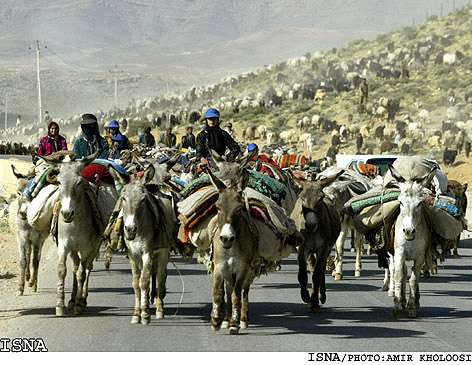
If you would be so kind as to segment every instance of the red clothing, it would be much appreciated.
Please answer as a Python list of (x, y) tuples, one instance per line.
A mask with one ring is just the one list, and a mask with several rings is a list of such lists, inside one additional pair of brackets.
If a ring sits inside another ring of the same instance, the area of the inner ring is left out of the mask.
[(47, 156), (55, 152), (63, 150), (67, 150), (67, 144), (65, 138), (59, 135), (55, 138), (51, 138), (49, 135), (44, 137), (40, 140), (38, 151), (38, 154), (42, 156)]

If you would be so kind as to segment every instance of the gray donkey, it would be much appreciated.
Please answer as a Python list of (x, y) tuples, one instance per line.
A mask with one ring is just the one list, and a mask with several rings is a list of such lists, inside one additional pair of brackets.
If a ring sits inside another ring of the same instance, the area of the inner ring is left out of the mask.
[(135, 305), (131, 323), (136, 324), (141, 322), (146, 325), (150, 323), (150, 315), (149, 311), (150, 301), (149, 291), (151, 278), (153, 283), (151, 297), (155, 295), (155, 282), (157, 278), (156, 319), (164, 318), (164, 299), (166, 292), (167, 265), (170, 255), (170, 246), (176, 246), (176, 234), (177, 221), (173, 211), (171, 199), (159, 191), (154, 194), (150, 193), (146, 185), (152, 183), (165, 183), (162, 178), (157, 177), (162, 175), (152, 164), (148, 164), (141, 178), (132, 179), (128, 176), (120, 173), (111, 167), (110, 172), (114, 178), (119, 180), (123, 186), (120, 197), (124, 230), (124, 237), (133, 274), (133, 287), (135, 294)]
[(56, 316), (64, 316), (64, 291), (66, 272), (66, 261), (69, 253), (72, 260), (74, 273), (72, 293), (68, 306), (76, 314), (81, 314), (85, 310), (88, 293), (88, 285), (90, 273), (93, 267), (93, 260), (97, 255), (101, 244), (104, 227), (115, 205), (117, 198), (116, 190), (114, 185), (103, 182), (97, 192), (97, 187), (82, 177), (82, 172), (96, 157), (99, 153), (95, 153), (80, 160), (72, 161), (65, 159), (61, 161), (49, 161), (45, 159), (50, 165), (61, 168), (58, 177), (59, 188), (58, 197), (61, 204), (60, 213), (57, 224), (58, 252), (58, 274)]
[[(323, 188), (327, 186), (337, 179), (344, 172), (342, 171), (323, 180), (314, 182), (310, 181), (306, 182), (290, 217), (296, 221), (297, 228), (303, 235), (305, 239), (304, 243), (298, 249), (298, 260), (299, 266), (298, 279), (301, 289), (301, 297), (304, 302), (308, 303), (313, 313), (316, 313), (320, 311), (319, 303), (325, 303), (326, 299), (326, 289), (325, 278), (326, 262), (331, 250), (334, 245), (341, 230), (341, 223), (339, 214), (334, 205), (323, 192)], [(312, 294), (310, 295), (307, 289), (307, 260), (309, 261), (312, 273)]]

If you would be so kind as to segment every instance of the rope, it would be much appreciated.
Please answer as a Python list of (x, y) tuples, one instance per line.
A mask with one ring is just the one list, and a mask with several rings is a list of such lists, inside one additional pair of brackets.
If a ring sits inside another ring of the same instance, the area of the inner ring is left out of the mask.
[(182, 290), (181, 297), (176, 310), (174, 314), (171, 317), (171, 318), (176, 317), (182, 303), (184, 294), (185, 292), (185, 285), (182, 274), (173, 260), (171, 256), (170, 259), (170, 260), (177, 271), (180, 277), (182, 284)]

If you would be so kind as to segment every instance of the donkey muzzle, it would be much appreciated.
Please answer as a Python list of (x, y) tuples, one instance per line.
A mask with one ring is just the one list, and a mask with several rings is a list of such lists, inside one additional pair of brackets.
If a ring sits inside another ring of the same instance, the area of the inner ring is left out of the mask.
[(134, 240), (136, 236), (137, 232), (137, 226), (134, 224), (130, 225), (125, 225), (124, 230), (125, 238), (128, 240)]
[(222, 244), (223, 248), (227, 249), (231, 248), (235, 240), (235, 233), (232, 227), (229, 223), (225, 223), (227, 224), (224, 224), (220, 232), (220, 234), (219, 238)]
[(63, 218), (63, 220), (67, 223), (73, 222), (72, 221), (75, 213), (73, 209), (69, 209), (65, 210), (63, 209), (61, 210), (61, 214)]
[(411, 229), (404, 228), (403, 231), (404, 236), (407, 241), (410, 241), (415, 239), (416, 229), (413, 228)]

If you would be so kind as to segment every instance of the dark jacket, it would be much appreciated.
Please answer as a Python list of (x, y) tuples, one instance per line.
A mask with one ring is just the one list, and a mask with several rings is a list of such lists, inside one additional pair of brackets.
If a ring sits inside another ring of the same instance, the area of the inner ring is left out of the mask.
[(196, 149), (196, 139), (194, 134), (188, 134), (188, 132), (185, 136), (187, 137), (187, 142), (190, 148)]
[(174, 147), (176, 144), (176, 135), (172, 133), (163, 132), (159, 137), (158, 144), (158, 145), (163, 147), (166, 146), (170, 148), (170, 147)]
[(215, 150), (219, 155), (224, 155), (227, 148), (230, 150), (230, 154), (228, 156), (228, 162), (234, 161), (234, 160), (240, 152), (240, 148), (239, 146), (228, 133), (220, 128), (218, 123), (216, 126), (211, 128), (206, 124), (201, 132), (197, 136), (196, 143), (197, 141), (196, 152), (197, 158), (206, 158), (211, 156), (211, 149)]
[(109, 146), (108, 141), (104, 138), (100, 136), (96, 136), (96, 139), (92, 142), (88, 141), (84, 136), (76, 140), (74, 144), (73, 151), (77, 156), (77, 158), (81, 158), (85, 157), (94, 153), (101, 148), (102, 152), (101, 151), (100, 155), (96, 158), (107, 159), (109, 154)]
[(146, 139), (144, 131), (140, 136), (139, 139), (139, 144), (140, 144), (146, 147), (155, 148), (156, 146), (156, 144), (154, 136), (150, 133), (149, 134), (149, 142), (150, 143), (146, 144)]

